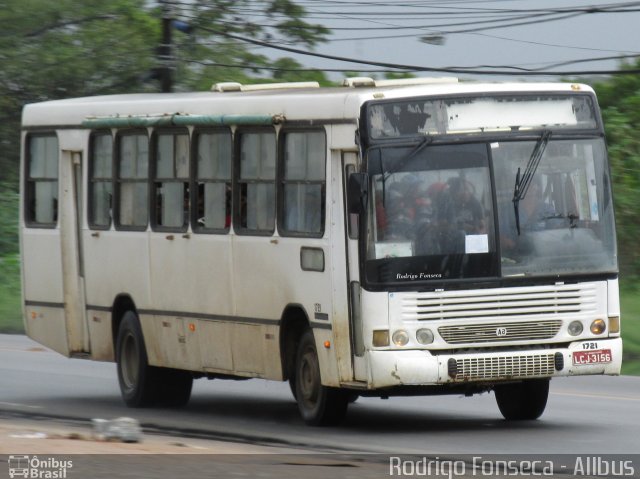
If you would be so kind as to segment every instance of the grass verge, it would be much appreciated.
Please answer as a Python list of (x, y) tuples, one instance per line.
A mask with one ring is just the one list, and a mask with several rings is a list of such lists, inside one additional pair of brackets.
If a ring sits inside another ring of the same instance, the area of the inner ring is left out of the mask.
[(622, 286), (620, 294), (621, 298), (621, 313), (622, 317), (621, 326), (624, 352), (623, 359), (622, 374), (636, 375), (640, 375), (640, 283), (627, 283)]
[(18, 255), (9, 255), (11, 256), (0, 257), (0, 333), (23, 333), (24, 331), (22, 316), (21, 303), (20, 266)]

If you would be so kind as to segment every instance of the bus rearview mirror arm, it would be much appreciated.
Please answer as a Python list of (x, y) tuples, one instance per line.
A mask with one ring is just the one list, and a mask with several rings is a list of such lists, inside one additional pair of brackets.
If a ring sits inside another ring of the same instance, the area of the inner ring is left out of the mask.
[(351, 214), (360, 214), (365, 212), (368, 194), (368, 175), (365, 173), (353, 173), (349, 175), (347, 186), (347, 200), (348, 212)]

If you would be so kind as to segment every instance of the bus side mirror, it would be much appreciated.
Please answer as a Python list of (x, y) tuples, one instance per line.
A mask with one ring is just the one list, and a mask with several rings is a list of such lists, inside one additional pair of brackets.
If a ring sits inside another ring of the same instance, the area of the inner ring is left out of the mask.
[(365, 212), (368, 193), (368, 175), (365, 173), (351, 173), (349, 176), (347, 186), (347, 202), (348, 212), (351, 214), (359, 214)]

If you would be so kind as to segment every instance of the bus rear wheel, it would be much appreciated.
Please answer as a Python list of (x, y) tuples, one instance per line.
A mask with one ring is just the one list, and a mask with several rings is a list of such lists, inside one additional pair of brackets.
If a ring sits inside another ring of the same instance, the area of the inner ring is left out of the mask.
[(174, 369), (154, 367), (149, 365), (143, 334), (137, 315), (132, 311), (127, 311), (124, 315), (118, 331), (116, 343), (116, 358), (118, 378), (122, 397), (128, 407), (145, 407), (155, 405), (162, 405), (177, 407), (185, 405), (190, 397), (193, 379), (190, 373)]
[(533, 379), (511, 384), (497, 385), (494, 390), (498, 406), (505, 419), (510, 420), (534, 420), (539, 418), (545, 410), (548, 397), (550, 379)]
[(328, 387), (322, 385), (317, 351), (313, 332), (309, 330), (302, 335), (297, 351), (295, 373), (295, 394), (299, 410), (303, 419), (308, 425), (317, 426), (325, 426), (338, 424), (344, 419), (348, 404), (348, 396), (345, 391), (335, 388)]

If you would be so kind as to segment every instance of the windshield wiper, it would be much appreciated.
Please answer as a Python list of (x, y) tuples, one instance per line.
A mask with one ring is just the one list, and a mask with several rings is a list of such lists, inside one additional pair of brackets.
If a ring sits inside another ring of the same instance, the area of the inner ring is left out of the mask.
[(407, 155), (398, 161), (394, 163), (393, 167), (383, 172), (383, 183), (393, 174), (397, 172), (401, 169), (412, 159), (429, 145), (433, 142), (433, 137), (429, 136), (425, 136)]
[(544, 130), (541, 136), (538, 140), (526, 165), (522, 178), (520, 174), (520, 167), (517, 171), (514, 189), (513, 199), (516, 227), (519, 236), (520, 233), (519, 202), (525, 198), (533, 177), (538, 167), (552, 133), (550, 130)]

